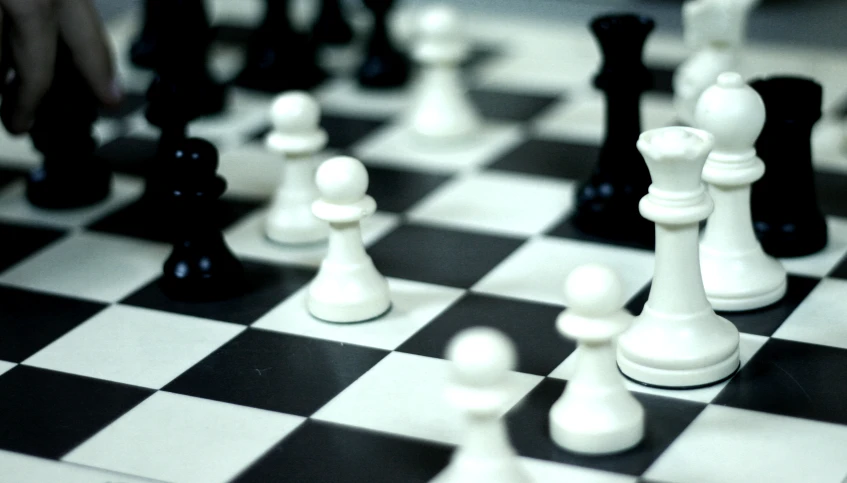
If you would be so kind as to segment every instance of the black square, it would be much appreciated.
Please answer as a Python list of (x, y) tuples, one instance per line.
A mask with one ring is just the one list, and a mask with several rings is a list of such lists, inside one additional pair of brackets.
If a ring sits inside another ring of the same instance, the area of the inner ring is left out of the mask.
[(575, 348), (575, 344), (559, 335), (555, 328), (555, 319), (562, 312), (563, 307), (508, 299), (472, 293), (468, 293), (398, 348), (399, 351), (407, 352), (431, 357), (442, 358), (449, 340), (458, 332), (466, 328), (477, 326), (488, 326), (501, 330), (515, 342), (519, 356), (517, 371), (545, 376), (552, 372)]
[(672, 95), (674, 91), (673, 86), (673, 76), (677, 66), (647, 66), (653, 76), (653, 86), (651, 90), (652, 91), (665, 94)]
[(545, 460), (636, 476), (643, 474), (697, 416), (706, 405), (700, 403), (639, 393), (632, 393), (645, 409), (646, 429), (644, 439), (635, 447), (622, 453), (611, 455), (580, 455), (563, 450), (554, 443), (549, 434), (549, 410), (562, 395), (566, 385), (565, 380), (545, 379), (528, 394), (506, 417), (513, 444), (520, 455)]
[(384, 351), (348, 344), (253, 329), (247, 330), (198, 363), (164, 388), (168, 391), (240, 405), (304, 416), (309, 416), (337, 395), (388, 354)]
[(847, 279), (847, 256), (845, 256), (839, 263), (828, 275), (828, 277), (837, 278), (842, 280)]
[(822, 211), (827, 215), (847, 218), (847, 175), (829, 171), (817, 171), (815, 174), (815, 184), (818, 200)]
[(489, 168), (521, 173), (574, 180), (588, 179), (594, 168), (599, 154), (599, 147), (594, 145), (571, 143), (550, 140), (530, 139), (519, 145), (505, 154), (493, 163)]
[[(382, 120), (348, 117), (331, 114), (324, 114), (321, 118), (320, 123), (321, 127), (326, 130), (329, 137), (327, 147), (333, 149), (342, 150), (347, 150), (351, 146), (364, 138), (386, 123)], [(270, 126), (266, 126), (251, 137), (253, 140), (262, 141), (270, 131)]]
[(248, 470), (233, 481), (240, 483), (264, 483), (273, 481), (288, 482), (328, 482), (341, 483), (368, 482), (403, 483), (428, 482), (447, 465), (451, 450), (445, 446), (352, 428), (309, 420), (270, 450)]
[(226, 44), (243, 45), (247, 44), (254, 32), (254, 27), (232, 24), (221, 24), (213, 27), (212, 37), (214, 41)]
[(403, 213), (447, 180), (449, 176), (427, 173), (410, 171), (381, 167), (368, 166), (368, 172), (370, 180), (368, 192), (376, 201), (379, 210), (397, 213)]
[(105, 160), (115, 172), (139, 176), (143, 176), (147, 173), (149, 165), (155, 156), (158, 148), (158, 143), (156, 139), (133, 136), (121, 136), (101, 146), (96, 153), (99, 158)]
[(227, 300), (208, 302), (183, 302), (169, 299), (161, 289), (157, 279), (124, 299), (121, 303), (163, 311), (228, 322), (248, 325), (253, 323), (275, 306), (308, 283), (316, 275), (313, 270), (278, 265), (264, 264), (251, 261), (244, 261), (246, 284), (241, 294)]
[(573, 213), (567, 213), (560, 221), (549, 230), (546, 234), (550, 236), (583, 241), (591, 243), (630, 248), (634, 248), (652, 251), (654, 250), (654, 244), (653, 240), (627, 239), (623, 237), (617, 238), (606, 238), (590, 234), (583, 231), (574, 226), (572, 219)]
[[(111, 233), (134, 238), (141, 238), (157, 242), (172, 243), (175, 237), (170, 227), (170, 221), (167, 209), (167, 204), (151, 204), (141, 200), (136, 201), (116, 210), (91, 224), (89, 228), (93, 230)], [(237, 198), (223, 197), (215, 206), (217, 213), (212, 217), (219, 222), (219, 228), (223, 230), (230, 226), (261, 205), (258, 201)]]
[(554, 96), (523, 94), (512, 92), (476, 89), (469, 92), (472, 103), (476, 106), (483, 118), (491, 120), (522, 122), (531, 120), (546, 108), (559, 99)]
[(371, 247), (369, 252), (377, 268), (386, 276), (395, 277), (468, 289), (522, 244), (523, 240), (512, 238), (410, 224), (406, 224), (393, 231)]
[(138, 387), (24, 366), (17, 366), (0, 377), (0, 435), (0, 448), (41, 457), (58, 459), (101, 430), (149, 396), (154, 391)]
[(0, 360), (20, 363), (103, 309), (107, 305), (41, 293), (0, 286), (0, 300), (4, 313), (3, 319), (0, 323)]
[(740, 312), (717, 312), (722, 316), (734, 323), (740, 332), (765, 336), (771, 336), (775, 332), (816, 286), (819, 280), (812, 278), (793, 275), (789, 275), (786, 295), (779, 301), (772, 305), (755, 310)]
[(847, 350), (838, 348), (771, 338), (732, 379), (713, 402), (718, 404), (757, 411), (842, 424), (847, 424)]
[(494, 45), (479, 44), (474, 43), (467, 58), (462, 65), (462, 69), (472, 69), (498, 56), (502, 55), (502, 49)]
[(26, 171), (22, 169), (5, 168), (0, 168), (0, 187), (5, 186), (16, 180), (25, 176), (26, 175)]
[(64, 233), (58, 230), (52, 229), (18, 225), (5, 222), (0, 222), (0, 237), (3, 241), (3, 246), (0, 252), (0, 271), (5, 270), (18, 262), (62, 237)]
[(101, 118), (118, 120), (123, 119), (136, 112), (141, 110), (145, 106), (147, 101), (145, 93), (141, 92), (125, 92), (123, 98), (123, 100), (119, 106), (112, 108), (104, 107), (100, 109), (99, 114)]

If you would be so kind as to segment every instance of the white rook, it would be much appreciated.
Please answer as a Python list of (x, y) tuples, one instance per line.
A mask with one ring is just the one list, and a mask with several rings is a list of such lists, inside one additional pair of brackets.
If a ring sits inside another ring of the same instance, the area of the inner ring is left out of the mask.
[(642, 215), (656, 224), (655, 269), (650, 294), (641, 314), (635, 318), (632, 327), (619, 338), (617, 358), (621, 371), (632, 379), (645, 384), (664, 387), (696, 387), (716, 383), (732, 375), (739, 366), (739, 332), (732, 323), (715, 314), (706, 297), (699, 264), (699, 222), (706, 219), (713, 209), (713, 203), (701, 181), (701, 174), (706, 158), (714, 143), (714, 137), (706, 131), (683, 127), (666, 127), (643, 132), (636, 145), (646, 161), (652, 180), (648, 193), (641, 201), (639, 207)]

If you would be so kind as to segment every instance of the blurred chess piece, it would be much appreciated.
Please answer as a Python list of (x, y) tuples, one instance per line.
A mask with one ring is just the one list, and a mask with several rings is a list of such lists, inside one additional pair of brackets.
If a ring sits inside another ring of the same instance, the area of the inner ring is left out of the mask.
[(690, 0), (683, 5), (683, 32), (685, 43), (694, 52), (676, 71), (673, 79), (674, 103), (678, 118), (687, 125), (694, 126), (694, 115), (697, 101), (706, 88), (714, 84), (719, 74), (723, 72), (737, 70), (739, 54), (743, 46), (748, 16), (759, 0)]

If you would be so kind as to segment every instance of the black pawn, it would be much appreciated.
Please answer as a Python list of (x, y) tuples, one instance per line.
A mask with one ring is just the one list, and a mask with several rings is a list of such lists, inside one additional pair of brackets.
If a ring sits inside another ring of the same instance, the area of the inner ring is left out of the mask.
[(579, 186), (576, 196), (576, 210), (571, 221), (576, 228), (590, 235), (649, 246), (654, 238), (654, 225), (643, 218), (638, 211), (639, 200), (647, 194), (650, 178), (646, 165), (635, 144), (641, 132), (640, 102), (641, 94), (652, 86), (652, 75), (643, 63), (642, 56), (644, 45), (655, 24), (651, 18), (634, 15), (612, 15), (595, 18), (590, 27), (603, 53), (603, 63), (593, 85), (604, 93), (606, 106), (606, 137), (600, 150), (598, 162), (591, 177)]
[(775, 257), (790, 257), (807, 255), (823, 249), (827, 243), (827, 225), (817, 200), (812, 159), (811, 138), (813, 125), (821, 118), (822, 86), (811, 79), (796, 77), (774, 77), (752, 82), (751, 86), (760, 94), (765, 104), (767, 114), (764, 127), (756, 145), (757, 154), (766, 164), (766, 174), (752, 186), (752, 214), (757, 235), (765, 251)]
[(390, 38), (387, 23), (388, 14), (395, 0), (363, 0), (364, 4), (370, 9), (373, 15), (373, 26), (367, 46), (365, 58), (358, 70), (357, 76), (359, 84), (364, 87), (373, 88), (387, 88), (403, 86), (408, 81), (410, 72), (410, 64), (407, 56), (394, 47)]
[(70, 49), (62, 42), (58, 44), (54, 80), (36, 113), (35, 122), (30, 132), (33, 145), (43, 156), (43, 165), (32, 171), (27, 180), (26, 196), (34, 206), (51, 209), (70, 209), (94, 204), (108, 197), (111, 187), (111, 171), (106, 161), (94, 155), (96, 143), (92, 135), (92, 127), (98, 116), (98, 101), (74, 63)]
[(176, 300), (193, 301), (208, 301), (225, 299), (238, 294), (243, 288), (243, 267), (226, 245), (217, 221), (217, 202), (226, 189), (226, 181), (216, 174), (218, 163), (218, 153), (214, 146), (202, 139), (187, 139), (177, 144), (169, 164), (172, 174), (163, 186), (166, 191), (165, 196), (169, 204), (168, 212), (172, 221), (171, 226), (175, 234), (173, 250), (164, 265), (160, 284), (165, 294)]
[(294, 29), (289, 16), (289, 0), (266, 0), (266, 10), (263, 22), (250, 38), (245, 66), (234, 82), (238, 85), (247, 88), (267, 92), (276, 93), (289, 90), (308, 90), (321, 83), (326, 77), (325, 72), (318, 66), (316, 50), (312, 40)]
[[(169, 0), (168, 12), (160, 22), (159, 40), (166, 46), (156, 60), (156, 75), (147, 92), (149, 104), (146, 117), (154, 125), (159, 127), (171, 121), (167, 120), (175, 111), (179, 111), (179, 122), (186, 121), (202, 116), (220, 113), (224, 109), (226, 101), (226, 88), (212, 78), (207, 66), (208, 52), (212, 33), (207, 16), (203, 0)], [(162, 99), (175, 100), (179, 105), (172, 106), (160, 101)]]
[(313, 26), (312, 33), (314, 39), (317, 44), (342, 45), (350, 43), (354, 37), (354, 33), (351, 27), (345, 18), (341, 4), (339, 0), (323, 0), (319, 14)]
[(156, 59), (160, 54), (162, 47), (160, 40), (161, 23), (168, 13), (166, 8), (167, 0), (145, 0), (144, 5), (144, 17), (142, 30), (137, 38), (131, 46), (130, 53), (130, 59), (136, 66), (150, 69), (155, 68)]

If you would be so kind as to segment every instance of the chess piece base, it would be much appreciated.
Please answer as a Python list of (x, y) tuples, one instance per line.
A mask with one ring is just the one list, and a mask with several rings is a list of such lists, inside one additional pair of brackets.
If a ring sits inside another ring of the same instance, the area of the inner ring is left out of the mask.
[(759, 250), (754, 250), (740, 256), (728, 257), (709, 249), (706, 245), (700, 245), (700, 263), (706, 295), (713, 309), (721, 311), (740, 311), (751, 310), (767, 306), (781, 299), (785, 294), (787, 289), (786, 272), (780, 263)]

